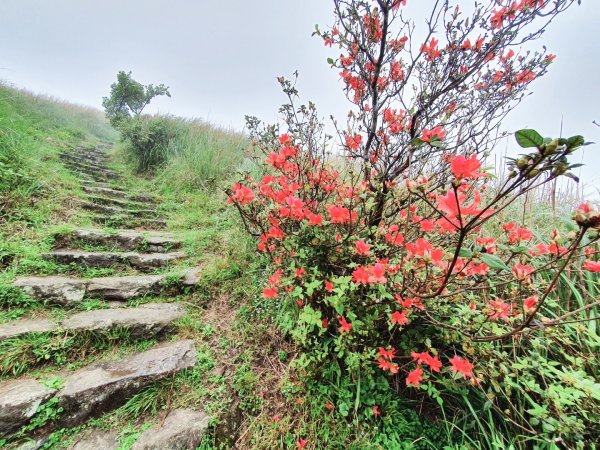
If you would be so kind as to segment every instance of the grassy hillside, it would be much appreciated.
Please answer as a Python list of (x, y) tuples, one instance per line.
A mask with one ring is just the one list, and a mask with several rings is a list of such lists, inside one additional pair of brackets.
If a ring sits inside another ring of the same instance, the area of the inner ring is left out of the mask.
[(0, 208), (2, 220), (18, 217), (26, 221), (37, 222), (47, 220), (49, 212), (59, 210), (57, 203), (36, 209), (44, 211), (28, 211), (26, 207), (34, 201), (38, 202), (50, 197), (64, 185), (71, 185), (73, 180), (58, 161), (59, 151), (82, 144), (111, 143), (116, 139), (116, 132), (111, 128), (101, 112), (94, 109), (62, 102), (45, 96), (41, 96), (0, 84)]
[[(280, 301), (261, 298), (266, 261), (256, 258), (256, 243), (246, 235), (236, 211), (228, 206), (224, 191), (238, 172), (257, 169), (247, 156), (247, 137), (199, 121), (151, 115), (132, 122), (137, 140), (120, 139), (99, 111), (41, 97), (0, 85), (0, 325), (17, 318), (60, 317), (71, 312), (30, 298), (10, 286), (14, 278), (25, 275), (63, 275), (89, 278), (131, 274), (131, 269), (82, 267), (49, 262), (41, 255), (76, 227), (99, 227), (80, 208), (89, 197), (82, 189), (82, 183), (60, 158), (63, 151), (99, 148), (110, 145), (110, 168), (122, 177), (111, 186), (133, 193), (156, 196), (155, 215), (166, 218), (166, 229), (182, 239), (186, 260), (166, 269), (175, 284), (179, 269), (201, 268), (196, 287), (182, 291), (163, 293), (129, 301), (127, 307), (152, 302), (175, 302), (187, 310), (170, 339), (193, 339), (198, 351), (198, 367), (152, 385), (130, 398), (123, 406), (80, 427), (54, 430), (43, 449), (69, 448), (82, 430), (117, 430), (120, 448), (125, 450), (163, 413), (177, 407), (203, 408), (211, 417), (211, 428), (199, 449), (251, 448), (255, 449), (296, 448), (300, 437), (308, 440), (307, 448), (397, 449), (453, 449), (524, 448), (532, 443), (541, 449), (559, 449), (561, 443), (544, 442), (544, 436), (525, 434), (494, 408), (483, 390), (443, 391), (444, 405), (436, 410), (419, 399), (396, 395), (393, 390), (379, 391), (376, 402), (386, 412), (376, 426), (352, 414), (359, 397), (374, 386), (362, 386), (333, 365), (317, 377), (307, 378), (299, 364), (301, 354), (282, 331), (286, 317)], [(599, 341), (596, 321), (592, 320), (550, 330), (535, 340), (535, 347), (522, 366), (509, 368), (514, 348), (498, 344), (488, 358), (509, 376), (511, 385), (501, 397), (518, 402), (516, 409), (525, 411), (536, 407), (532, 391), (554, 415), (562, 412), (564, 423), (555, 425), (584, 428), (598, 413), (598, 385), (590, 382), (597, 374)], [(23, 374), (45, 378), (58, 368), (70, 369), (150, 347), (157, 339), (138, 340), (122, 332), (96, 338), (85, 336), (78, 339), (41, 335), (14, 343), (0, 343), (0, 381)], [(515, 204), (504, 213), (506, 220), (518, 220), (545, 236), (555, 228), (568, 234), (571, 205), (554, 208), (533, 196), (525, 203)], [(599, 284), (589, 273), (563, 275), (550, 314), (560, 314), (563, 302), (583, 305), (599, 296)], [(77, 309), (91, 311), (109, 307), (99, 299), (86, 299)], [(44, 419), (33, 423), (26, 432), (36, 432), (55, 417), (50, 409)], [(110, 234), (125, 226), (115, 220), (101, 227)], [(539, 383), (539, 375), (554, 388), (549, 390)], [(597, 308), (585, 312), (597, 318)], [(487, 230), (490, 236), (501, 231)]]

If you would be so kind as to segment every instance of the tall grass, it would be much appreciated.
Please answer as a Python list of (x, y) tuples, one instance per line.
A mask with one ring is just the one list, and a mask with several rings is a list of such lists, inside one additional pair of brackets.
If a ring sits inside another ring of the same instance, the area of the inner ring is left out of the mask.
[(113, 142), (116, 135), (99, 110), (72, 104), (5, 85), (0, 82), (0, 210), (6, 213), (7, 209), (12, 209), (40, 192), (44, 187), (51, 188), (61, 181), (61, 177), (57, 175), (61, 167), (58, 163), (58, 155), (61, 150), (79, 145), (85, 142)]
[(209, 181), (219, 183), (229, 179), (246, 160), (245, 152), (249, 145), (249, 139), (241, 133), (212, 125), (197, 119), (187, 119), (171, 116), (146, 116), (132, 119), (120, 126), (124, 145), (123, 148), (128, 158), (135, 166), (136, 172), (152, 174), (158, 183), (176, 190), (191, 190), (206, 186)]

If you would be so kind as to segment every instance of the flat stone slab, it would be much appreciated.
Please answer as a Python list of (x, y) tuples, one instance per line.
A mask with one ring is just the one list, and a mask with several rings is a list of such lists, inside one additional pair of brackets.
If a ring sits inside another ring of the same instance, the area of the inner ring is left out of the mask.
[(134, 276), (114, 277), (94, 278), (89, 281), (86, 292), (87, 296), (96, 298), (97, 297), (109, 300), (125, 300), (146, 295), (159, 293), (163, 287), (166, 276), (162, 275), (132, 275)]
[(62, 304), (75, 304), (81, 302), (85, 295), (87, 282), (81, 279), (69, 277), (55, 276), (47, 277), (25, 277), (17, 279), (13, 284), (13, 286), (20, 288), (27, 294), (33, 297), (47, 299)]
[(113, 224), (118, 223), (121, 225), (128, 227), (144, 227), (149, 229), (162, 228), (166, 226), (167, 222), (163, 219), (153, 219), (140, 217), (122, 216), (93, 215), (92, 215), (88, 217), (97, 224)]
[[(166, 275), (133, 275), (117, 277), (104, 277), (88, 279), (83, 279), (71, 277), (26, 277), (17, 279), (12, 285), (19, 288), (32, 297), (42, 299), (50, 303), (71, 306), (78, 304), (86, 297), (99, 298), (110, 300), (125, 300), (150, 294), (159, 293), (163, 288), (163, 284), (166, 279)], [(185, 282), (181, 285), (188, 286)]]
[(117, 308), (86, 311), (75, 314), (61, 321), (57, 321), (49, 319), (20, 319), (0, 326), (0, 341), (7, 339), (19, 337), (32, 333), (59, 331), (67, 333), (75, 333), (84, 331), (97, 332), (107, 332), (117, 329), (127, 329), (133, 337), (144, 338), (151, 337), (171, 329), (175, 326), (176, 321), (180, 319), (185, 313), (184, 308), (180, 305), (169, 303), (150, 303), (134, 308)]
[(64, 410), (57, 426), (74, 426), (80, 424), (88, 418), (118, 407), (125, 403), (127, 399), (152, 383), (184, 369), (193, 367), (197, 361), (195, 348), (192, 340), (183, 340), (164, 344), (117, 362), (111, 362), (94, 365), (84, 368), (70, 375), (65, 382), (64, 388), (55, 394)]
[(177, 260), (185, 258), (186, 254), (182, 252), (164, 253), (125, 253), (124, 257), (127, 263), (139, 270), (151, 270), (158, 267), (164, 267)]
[(122, 250), (131, 250), (143, 248), (147, 248), (153, 252), (164, 252), (170, 249), (181, 247), (182, 241), (174, 238), (173, 233), (154, 231), (143, 232), (132, 230), (120, 230), (115, 233), (107, 232), (97, 229), (78, 229), (61, 238), (56, 242), (60, 246), (67, 242), (75, 241), (93, 245), (101, 245), (117, 247)]
[(74, 443), (70, 450), (117, 450), (120, 446), (118, 440), (118, 433), (114, 431), (93, 430), (93, 431), (84, 432)]
[(108, 206), (92, 202), (82, 202), (82, 208), (92, 211), (105, 214), (110, 214), (130, 216), (139, 217), (148, 217), (150, 218), (155, 216), (158, 214), (156, 210), (152, 209), (133, 209), (125, 208), (114, 206)]
[(58, 328), (57, 322), (47, 319), (22, 319), (6, 323), (0, 326), (0, 341), (32, 333), (41, 333), (53, 331)]
[(154, 205), (148, 202), (140, 202), (127, 199), (114, 198), (88, 194), (84, 199), (88, 202), (91, 203), (105, 206), (122, 208), (123, 209), (131, 208), (136, 209), (148, 209)]
[(152, 201), (154, 197), (144, 194), (130, 194), (125, 191), (119, 189), (111, 188), (110, 185), (102, 183), (96, 183), (96, 184), (88, 182), (83, 188), (84, 192), (91, 194), (98, 194), (141, 202), (145, 202)]
[(199, 446), (201, 441), (209, 426), (209, 417), (203, 412), (190, 409), (177, 409), (169, 413), (163, 423), (155, 425), (144, 432), (131, 448), (131, 450), (194, 450)]
[(28, 378), (24, 379), (7, 381), (0, 384), (0, 436), (4, 435), (18, 428), (29, 420), (35, 413), (41, 404), (51, 398), (56, 391), (45, 386), (40, 382), (33, 379)]
[(90, 331), (95, 332), (105, 332), (122, 328), (129, 330), (132, 336), (139, 338), (146, 338), (154, 336), (174, 327), (175, 322), (185, 314), (185, 310), (181, 305), (170, 303), (149, 303), (136, 308), (119, 308), (88, 311), (76, 314), (60, 323), (60, 328), (70, 332)]
[(76, 264), (80, 266), (89, 267), (107, 268), (112, 267), (118, 264), (127, 264), (139, 270), (146, 271), (156, 268), (164, 267), (173, 262), (186, 256), (185, 253), (180, 252), (168, 253), (142, 253), (130, 252), (126, 253), (110, 252), (91, 252), (71, 250), (58, 250), (41, 255), (45, 258), (64, 264)]
[(94, 364), (69, 374), (61, 374), (64, 380), (64, 387), (58, 391), (48, 388), (38, 381), (30, 378), (0, 382), (0, 435), (12, 432), (28, 422), (41, 404), (57, 397), (59, 406), (65, 409), (50, 427), (59, 428), (78, 425), (90, 417), (99, 415), (122, 405), (131, 397), (152, 383), (174, 374), (182, 370), (193, 367), (197, 363), (196, 352), (192, 339), (161, 344), (144, 352), (132, 355), (122, 360)]

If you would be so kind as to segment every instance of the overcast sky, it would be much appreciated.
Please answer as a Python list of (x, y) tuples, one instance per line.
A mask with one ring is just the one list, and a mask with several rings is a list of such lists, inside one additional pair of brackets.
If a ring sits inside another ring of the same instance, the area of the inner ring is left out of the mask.
[[(0, 0), (0, 79), (31, 90), (74, 102), (100, 107), (102, 96), (106, 95), (119, 70), (131, 70), (135, 79), (143, 83), (163, 83), (171, 87), (172, 98), (156, 99), (149, 111), (201, 118), (222, 126), (242, 129), (246, 113), (271, 122), (275, 120), (277, 109), (284, 99), (274, 77), (300, 72), (299, 85), (303, 99), (315, 101), (325, 118), (332, 113), (339, 117), (349, 108), (342, 95), (338, 74), (326, 65), (326, 58), (336, 54), (311, 35), (315, 24), (327, 25), (333, 23), (332, 0), (101, 0)], [(582, 134), (590, 141), (600, 142), (600, 128), (592, 124), (593, 119), (600, 123), (600, 53), (597, 37), (600, 24), (600, 0), (583, 0), (581, 6), (576, 5), (552, 24), (540, 43), (558, 56), (546, 77), (533, 82), (531, 96), (505, 121), (504, 128), (510, 131), (530, 126), (549, 136), (558, 136), (562, 118), (564, 135)], [(581, 180), (590, 185), (586, 192), (593, 195), (600, 186), (600, 144), (586, 148)], [(414, 11), (427, 10), (432, 0), (408, 0), (417, 4)]]

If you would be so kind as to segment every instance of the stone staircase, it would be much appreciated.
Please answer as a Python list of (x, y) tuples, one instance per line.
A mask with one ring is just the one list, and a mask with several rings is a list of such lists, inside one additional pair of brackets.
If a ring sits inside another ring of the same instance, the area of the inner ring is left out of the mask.
[[(12, 285), (29, 296), (43, 301), (49, 313), (0, 324), (0, 345), (42, 335), (71, 337), (104, 335), (118, 333), (130, 340), (152, 339), (157, 340), (169, 339), (120, 358), (111, 358), (74, 370), (49, 366), (43, 371), (44, 377), (53, 376), (61, 382), (47, 384), (37, 372), (16, 378), (9, 373), (0, 373), (0, 446), (3, 438), (9, 447), (29, 450), (43, 448), (53, 430), (80, 426), (90, 419), (115, 410), (146, 388), (181, 371), (193, 368), (197, 363), (194, 341), (187, 339), (173, 339), (179, 322), (187, 313), (181, 304), (162, 302), (170, 295), (194, 286), (200, 276), (197, 269), (178, 269), (176, 264), (187, 256), (180, 250), (182, 243), (175, 234), (164, 231), (166, 223), (157, 210), (158, 199), (143, 193), (130, 193), (118, 187), (119, 174), (108, 166), (109, 159), (102, 147), (63, 153), (60, 157), (64, 164), (80, 178), (85, 195), (80, 207), (97, 226), (77, 229), (55, 236), (54, 250), (40, 256), (61, 266), (93, 268), (114, 268), (116, 276), (84, 278), (59, 274), (48, 276), (29, 276), (17, 278)], [(139, 436), (132, 449), (196, 449), (208, 427), (209, 418), (204, 412), (185, 408), (168, 411), (167, 416)], [(73, 449), (116, 449), (120, 447), (118, 432), (89, 428), (75, 438)], [(42, 411), (50, 406), (61, 412), (41, 427), (31, 426)], [(81, 303), (92, 299), (99, 301), (102, 309), (76, 310)], [(105, 230), (98, 226), (107, 224), (118, 225), (119, 229)], [(161, 301), (147, 302), (151, 297), (160, 296)], [(133, 299), (137, 299), (138, 306), (127, 305)], [(127, 271), (126, 275), (118, 275), (119, 271)]]

